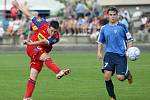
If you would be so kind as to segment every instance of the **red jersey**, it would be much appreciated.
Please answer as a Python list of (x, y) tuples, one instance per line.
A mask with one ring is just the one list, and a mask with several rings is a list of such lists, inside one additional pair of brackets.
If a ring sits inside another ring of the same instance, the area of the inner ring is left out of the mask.
[(38, 47), (38, 48), (42, 48), (41, 49), (46, 51), (47, 52), (51, 51), (52, 47), (52, 45), (55, 43), (51, 43), (52, 39), (57, 39), (58, 41), (60, 37), (60, 33), (58, 32), (55, 33), (52, 37), (49, 35), (47, 30), (49, 26), (47, 22), (45, 22), (47, 21), (43, 19), (38, 17), (34, 17), (32, 20), (32, 28), (34, 32), (31, 37), (30, 40), (30, 41), (35, 42), (36, 41), (43, 40), (44, 39), (49, 41), (49, 45), (39, 46)]

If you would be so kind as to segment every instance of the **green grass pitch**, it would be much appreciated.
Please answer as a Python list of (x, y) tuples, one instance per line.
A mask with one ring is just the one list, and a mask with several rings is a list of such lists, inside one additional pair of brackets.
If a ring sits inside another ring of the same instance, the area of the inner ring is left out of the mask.
[[(72, 70), (72, 74), (60, 80), (56, 79), (55, 74), (51, 71), (47, 69), (49, 68), (44, 67), (40, 74), (36, 84), (36, 88), (33, 95), (33, 100), (109, 100), (105, 87), (102, 74), (100, 70), (100, 67), (101, 63), (96, 57), (96, 53), (94, 52), (86, 53), (88, 52), (54, 52), (50, 55), (56, 63), (62, 68), (67, 67), (71, 69)], [(26, 83), (28, 79), (29, 73), (29, 59), (26, 55), (25, 53), (11, 53), (7, 54), (5, 53), (1, 53), (0, 56), (0, 100), (21, 100), (24, 95), (26, 86)], [(117, 95), (118, 100), (150, 100), (150, 53), (146, 52), (148, 53), (142, 53), (140, 59), (134, 62), (129, 61), (129, 67), (134, 77), (134, 83), (130, 86), (127, 81), (121, 82), (116, 79), (114, 75), (113, 77), (113, 81), (115, 86), (115, 90)]]

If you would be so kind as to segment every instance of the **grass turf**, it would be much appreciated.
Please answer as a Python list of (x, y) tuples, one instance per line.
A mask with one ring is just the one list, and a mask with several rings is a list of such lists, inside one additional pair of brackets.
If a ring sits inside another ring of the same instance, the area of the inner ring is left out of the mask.
[[(96, 55), (93, 51), (93, 53), (81, 52), (52, 52), (51, 56), (56, 63), (62, 68), (66, 67), (71, 69), (72, 70), (72, 74), (60, 80), (55, 79), (55, 74), (49, 70), (45, 67), (43, 69), (39, 75), (36, 85), (36, 88), (33, 95), (33, 100), (109, 100), (105, 87), (102, 74), (100, 70), (100, 68), (101, 62), (97, 60)], [(23, 53), (24, 54), (18, 53), (8, 53), (10, 54), (1, 53), (0, 56), (0, 95), (0, 100), (22, 100), (22, 98), (25, 92), (26, 84), (29, 74), (29, 67), (28, 61), (29, 63), (29, 58)], [(150, 80), (149, 76), (150, 70), (150, 66), (149, 68), (150, 63), (149, 56), (150, 58), (150, 53), (146, 52), (148, 53), (142, 53), (140, 59), (134, 62), (129, 61), (129, 67), (134, 77), (134, 83), (130, 86), (127, 81), (121, 82), (117, 81), (117, 79), (113, 75), (113, 80), (118, 100), (150, 100), (150, 94), (149, 96), (150, 90)]]

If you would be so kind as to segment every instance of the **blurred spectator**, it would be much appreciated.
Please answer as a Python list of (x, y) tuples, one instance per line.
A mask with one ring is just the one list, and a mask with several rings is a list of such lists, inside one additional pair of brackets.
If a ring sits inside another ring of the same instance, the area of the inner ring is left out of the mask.
[(92, 10), (92, 16), (96, 17), (94, 16), (100, 16), (102, 11), (102, 7), (98, 4), (97, 0), (93, 0), (92, 5), (93, 3)]
[(68, 1), (65, 6), (64, 11), (64, 18), (68, 18), (70, 15), (74, 15), (74, 13), (75, 13), (73, 9), (73, 5)]
[[(140, 42), (150, 42), (150, 20), (147, 18), (147, 22), (145, 23), (145, 21), (143, 22), (143, 24), (141, 25), (140, 30), (138, 30), (137, 34), (134, 34), (136, 41), (140, 41)], [(145, 23), (145, 24), (144, 23)]]
[(92, 9), (93, 7), (93, 0), (84, 0), (85, 3), (88, 9)]
[(12, 6), (10, 10), (10, 15), (13, 19), (14, 18), (17, 16), (18, 10), (16, 7), (16, 5), (15, 7), (12, 1)]
[(5, 33), (3, 28), (1, 23), (0, 25), (0, 44), (4, 43), (3, 42), (3, 37), (4, 33)]
[(13, 27), (12, 25), (13, 29), (12, 32), (13, 30), (12, 34), (12, 36), (15, 31), (17, 35), (20, 34), (16, 31), (21, 27), (22, 22), (20, 18), (17, 16), (15, 20), (13, 22)]
[(4, 20), (3, 16), (0, 16), (0, 26), (4, 27), (3, 26), (3, 20)]
[(130, 22), (130, 15), (128, 11), (126, 10), (124, 10), (124, 15), (123, 15), (126, 19), (127, 17), (128, 22)]
[(136, 11), (133, 13), (132, 18), (136, 20), (139, 19), (143, 12), (140, 10), (140, 7), (136, 7)]
[(92, 35), (91, 33), (90, 38), (92, 43), (97, 43), (94, 41), (96, 41), (101, 27), (106, 24), (108, 23), (108, 22), (107, 18), (101, 16), (101, 17), (96, 18), (98, 19), (96, 25), (96, 30), (92, 32)]
[(84, 5), (83, 1), (78, 1), (77, 6), (76, 4), (76, 8), (75, 11), (76, 9), (77, 19), (80, 18), (84, 18), (84, 15), (87, 10), (87, 8), (85, 4)]
[(67, 27), (68, 23), (68, 19), (62, 19), (60, 24), (61, 32), (62, 35), (67, 35), (68, 33)]
[(103, 14), (101, 14), (105, 17), (103, 18), (107, 18), (107, 14), (108, 8), (104, 8), (103, 10)]
[(67, 35), (74, 35), (72, 34), (76, 35), (77, 33), (77, 26), (76, 28), (77, 20), (75, 19), (75, 15), (74, 17), (73, 15), (69, 17), (67, 27), (68, 25), (67, 29), (69, 34)]
[(95, 17), (99, 16), (100, 14), (98, 10), (98, 8), (93, 8), (92, 12), (92, 16)]
[(88, 23), (86, 18), (85, 20), (85, 17), (79, 17), (78, 22), (77, 20), (77, 25), (78, 33), (82, 33), (81, 34), (83, 33), (87, 33), (87, 27)]
[(6, 17), (5, 17), (3, 21), (3, 25), (4, 31), (7, 31), (7, 29), (9, 25), (9, 20), (8, 16)]
[(6, 31), (7, 35), (11, 35), (11, 34), (13, 31), (13, 18), (9, 18), (8, 21), (9, 19), (8, 27)]
[(129, 24), (127, 18), (121, 15), (119, 17), (119, 22), (125, 25), (128, 30), (129, 28)]
[(150, 18), (149, 18), (145, 25), (144, 31), (150, 34)]
[(146, 16), (142, 15), (141, 18), (142, 25), (146, 24), (148, 20), (148, 18)]
[(130, 15), (128, 11), (126, 9), (122, 8), (120, 10), (120, 15), (124, 17), (128, 20), (129, 23), (131, 19), (130, 20)]

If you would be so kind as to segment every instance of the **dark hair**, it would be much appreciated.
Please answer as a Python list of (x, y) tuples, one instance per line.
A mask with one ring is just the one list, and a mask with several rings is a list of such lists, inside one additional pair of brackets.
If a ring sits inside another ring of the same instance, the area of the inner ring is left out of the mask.
[(108, 15), (109, 11), (113, 11), (117, 13), (118, 15), (118, 9), (115, 7), (110, 7), (109, 9), (108, 7), (107, 13)]
[(54, 28), (55, 29), (59, 29), (59, 22), (55, 20), (51, 20), (53, 21), (50, 21), (49, 26)]

